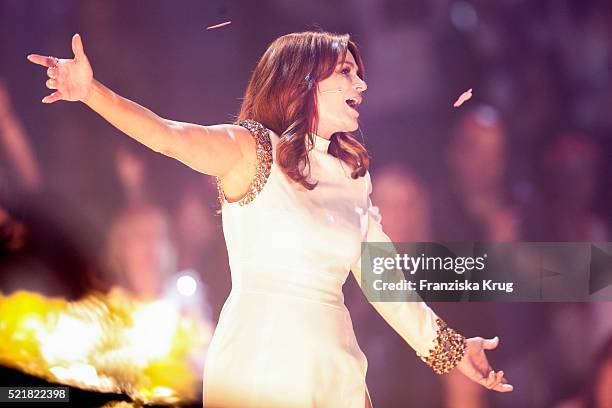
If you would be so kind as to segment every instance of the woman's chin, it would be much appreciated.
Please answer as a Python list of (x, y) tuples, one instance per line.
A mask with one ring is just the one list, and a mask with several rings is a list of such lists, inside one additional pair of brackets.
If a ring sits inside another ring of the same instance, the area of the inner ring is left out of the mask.
[(348, 127), (351, 128), (346, 132), (354, 132), (358, 130), (359, 129), (359, 125), (357, 121), (355, 121), (355, 122), (352, 126)]
[(342, 133), (343, 132), (348, 133), (357, 131), (359, 128), (359, 124), (357, 120), (356, 119), (353, 121), (348, 121), (343, 127)]
[(349, 133), (357, 131), (359, 129), (359, 125), (357, 121), (357, 120), (353, 121), (349, 121), (344, 123), (340, 126), (339, 125), (333, 133)]

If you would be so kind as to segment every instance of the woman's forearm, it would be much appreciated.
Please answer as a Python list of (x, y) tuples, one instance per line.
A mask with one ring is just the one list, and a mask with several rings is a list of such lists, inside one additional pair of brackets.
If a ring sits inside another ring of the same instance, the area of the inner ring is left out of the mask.
[(167, 155), (169, 150), (170, 142), (170, 137), (167, 124), (165, 120), (150, 110), (132, 101), (117, 94), (96, 80), (94, 78), (91, 90), (82, 101), (84, 103), (115, 127), (129, 136), (153, 150)]
[(56, 91), (43, 98), (42, 103), (53, 103), (61, 100), (72, 101), (81, 101), (91, 108), (119, 130), (151, 149), (173, 158), (202, 173), (224, 178), (231, 176), (238, 180), (243, 173), (250, 174), (255, 158), (255, 143), (249, 131), (239, 125), (225, 124), (205, 126), (162, 118), (146, 108), (118, 95), (94, 79), (92, 68), (85, 54), (80, 36), (76, 33), (72, 39), (73, 59), (66, 59), (30, 53), (27, 58), (30, 62), (47, 68), (47, 87)]

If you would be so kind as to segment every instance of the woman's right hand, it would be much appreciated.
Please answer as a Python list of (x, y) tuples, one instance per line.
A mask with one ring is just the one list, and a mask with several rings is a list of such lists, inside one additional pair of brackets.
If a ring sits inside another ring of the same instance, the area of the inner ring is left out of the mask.
[(31, 62), (42, 66), (47, 67), (47, 74), (49, 78), (46, 83), (47, 88), (57, 90), (42, 99), (42, 103), (52, 103), (59, 100), (74, 101), (82, 101), (88, 97), (93, 87), (93, 72), (90, 64), (84, 52), (80, 34), (75, 34), (72, 38), (72, 48), (74, 55), (74, 59), (60, 59), (56, 57), (33, 54), (28, 55), (27, 59)]

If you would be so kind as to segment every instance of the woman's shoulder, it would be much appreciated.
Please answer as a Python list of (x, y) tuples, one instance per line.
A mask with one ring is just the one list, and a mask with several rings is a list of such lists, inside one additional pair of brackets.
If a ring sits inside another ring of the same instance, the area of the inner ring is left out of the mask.
[(240, 133), (246, 134), (250, 134), (250, 138), (254, 141), (255, 147), (271, 145), (276, 145), (281, 138), (273, 131), (260, 122), (250, 119), (245, 119), (247, 120), (242, 120), (236, 123), (235, 126), (242, 129)]
[(240, 143), (244, 159), (239, 167), (235, 168), (233, 172), (222, 179), (217, 178), (218, 193), (221, 204), (238, 202), (241, 206), (251, 202), (259, 193), (268, 180), (273, 162), (273, 143), (274, 133), (258, 122), (253, 120), (244, 120), (236, 123), (236, 135), (241, 138)]

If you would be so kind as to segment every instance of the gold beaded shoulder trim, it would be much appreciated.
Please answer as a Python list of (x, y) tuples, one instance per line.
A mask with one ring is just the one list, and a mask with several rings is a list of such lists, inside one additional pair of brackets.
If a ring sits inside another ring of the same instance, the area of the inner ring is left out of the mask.
[[(237, 203), (241, 206), (248, 204), (254, 200), (256, 196), (260, 193), (267, 181), (270, 174), (273, 160), (272, 147), (269, 132), (261, 123), (248, 119), (239, 122), (238, 124), (250, 131), (256, 142), (256, 172), (252, 182), (247, 192)], [(225, 196), (222, 189), (220, 178), (216, 176), (216, 182), (218, 194), (218, 198), (222, 207), (225, 202)]]
[(466, 346), (466, 338), (449, 327), (443, 320), (438, 318), (436, 322), (438, 326), (437, 335), (435, 342), (435, 347), (431, 349), (428, 357), (419, 356), (426, 363), (438, 374), (444, 374), (449, 372), (459, 364), (464, 355)]

